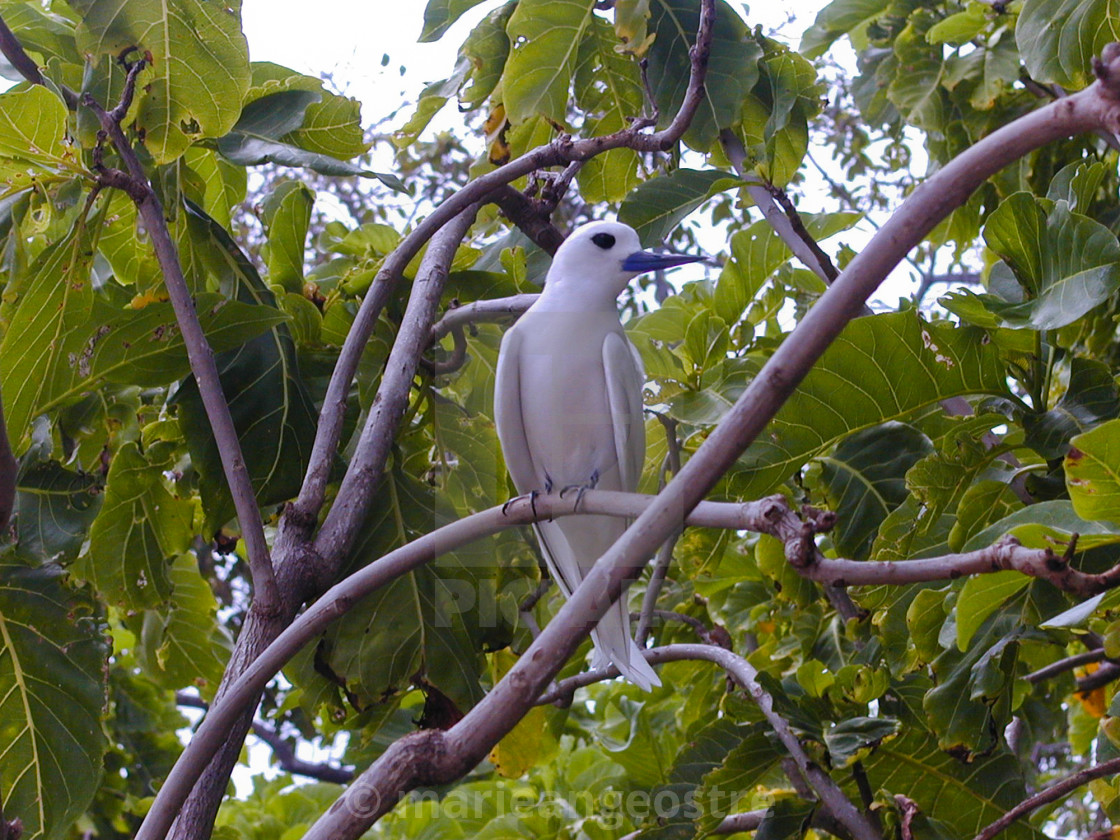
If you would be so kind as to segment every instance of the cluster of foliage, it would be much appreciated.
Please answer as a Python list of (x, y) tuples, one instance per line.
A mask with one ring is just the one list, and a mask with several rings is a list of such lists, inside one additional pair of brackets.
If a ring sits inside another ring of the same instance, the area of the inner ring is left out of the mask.
[[(103, 167), (121, 165), (80, 92), (111, 109), (125, 88), (126, 60), (147, 59), (124, 124), (157, 195), (207, 337), (269, 534), (303, 480), (328, 379), (359, 307), (410, 220), (382, 212), (312, 226), (316, 195), (299, 170), (367, 182), (371, 204), (419, 175), (428, 208), (460, 184), (440, 182), (423, 163), (481, 148), (465, 177), (475, 177), (558, 137), (606, 135), (655, 110), (665, 124), (685, 99), (700, 0), (497, 0), (462, 43), (449, 77), (428, 87), (395, 137), (401, 171), (370, 172), (358, 103), (289, 68), (249, 60), (237, 0), (2, 0), (0, 15), (43, 74), (0, 94), (0, 376), (8, 438), (18, 460), (17, 501), (0, 553), (0, 822), (19, 818), (26, 838), (131, 837), (181, 749), (176, 692), (213, 699), (250, 606), (249, 573), (230, 491), (151, 241), (130, 195), (104, 186)], [(932, 313), (911, 305), (853, 321), (715, 490), (715, 499), (752, 500), (774, 492), (837, 513), (819, 548), (829, 557), (903, 561), (982, 549), (1009, 535), (1098, 573), (1120, 562), (1120, 227), (1116, 141), (1090, 133), (1042, 148), (990, 179), (927, 238), (926, 252), (983, 260), (984, 291), (950, 291)], [(615, 213), (653, 247), (699, 216), (733, 231), (714, 277), (684, 286), (651, 309), (648, 295), (634, 295), (628, 328), (646, 363), (649, 449), (642, 491), (653, 493), (702, 442), (827, 285), (752, 208), (748, 185), (794, 195), (802, 188), (811, 133), (825, 124), (851, 184), (893, 174), (873, 150), (921, 136), (933, 172), (998, 126), (1092, 82), (1091, 61), (1120, 31), (1111, 0), (833, 0), (795, 46), (763, 35), (729, 3), (717, 0), (705, 96), (679, 147), (666, 156), (618, 148), (585, 161), (552, 218), (557, 222)], [(1120, 597), (1105, 592), (1086, 602), (1016, 570), (920, 584), (853, 587), (839, 597), (799, 575), (774, 537), (694, 527), (677, 541), (651, 636), (654, 644), (721, 639), (760, 670), (779, 712), (852, 800), (872, 810), (885, 836), (970, 837), (1056, 776), (1120, 753), (1111, 679), (1120, 676)], [(767, 840), (823, 829), (754, 704), (708, 662), (672, 662), (651, 694), (615, 680), (581, 689), (566, 707), (538, 706), (462, 782), (403, 802), (371, 830), (374, 837), (686, 838), (714, 832), (727, 815), (762, 808)], [(496, 683), (560, 606), (555, 587), (523, 612), (542, 576), (531, 538), (512, 528), (437, 559), (371, 594), (293, 660), (266, 694), (259, 714), (276, 739), (334, 745), (342, 766), (364, 768), (407, 731), (453, 723)], [(493, 374), (501, 326), (481, 323), (468, 332), (465, 364), (422, 366), (345, 574), (452, 520), (503, 503), (511, 494), (492, 423)], [(444, 307), (535, 291), (548, 256), (487, 205), (451, 262)], [(225, 838), (298, 837), (338, 796), (335, 783), (296, 784), (286, 774), (222, 805), (214, 835)], [(369, 412), (403, 313), (408, 283), (387, 304), (359, 363), (333, 479), (341, 478)], [(1120, 806), (1116, 784), (1098, 778), (1090, 800), (1055, 803), (1006, 829), (1013, 837), (1101, 829)], [(842, 269), (853, 253), (843, 240), (867, 208), (845, 207), (801, 219)], [(840, 38), (855, 47), (859, 74), (845, 82), (853, 110), (837, 112), (817, 69)], [(249, 167), (291, 167), (258, 201), (263, 241), (237, 242)], [(430, 120), (451, 101), (486, 140), (425, 140)], [(480, 0), (429, 0), (422, 40), (435, 40)], [(1087, 671), (1047, 667), (1089, 650)], [(427, 353), (435, 364), (452, 358), (450, 337)], [(587, 642), (559, 676), (586, 669)], [(648, 576), (629, 589), (639, 609)], [(539, 177), (512, 186), (541, 191)]]

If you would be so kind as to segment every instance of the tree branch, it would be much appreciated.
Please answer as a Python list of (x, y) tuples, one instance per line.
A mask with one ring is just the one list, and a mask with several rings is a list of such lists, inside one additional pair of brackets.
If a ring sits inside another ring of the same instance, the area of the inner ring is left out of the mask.
[(120, 123), (132, 100), (137, 77), (145, 62), (141, 60), (130, 66), (121, 100), (110, 114), (89, 93), (82, 96), (82, 104), (93, 111), (127, 169), (127, 173), (101, 167), (100, 174), (107, 184), (123, 189), (133, 198), (152, 243), (187, 351), (188, 357), (213, 433), (248, 551), (254, 591), (252, 608), (268, 614), (279, 609), (279, 594), (255, 496), (225, 395), (222, 390), (213, 353), (202, 329), (160, 201)]
[[(391, 746), (385, 756), (358, 777), (331, 810), (317, 821), (305, 836), (305, 840), (322, 840), (357, 837), (396, 801), (385, 795), (395, 790), (382, 785), (386, 774), (380, 765), (385, 759), (397, 774), (400, 761), (392, 753), (401, 752), (401, 758), (423, 750), (427, 757), (423, 763), (403, 770), (421, 776), (412, 785), (445, 782), (458, 777), (448, 775), (462, 766), (456, 753), (455, 734), (462, 722), (446, 732), (428, 730), (402, 739)], [(772, 698), (758, 682), (758, 672), (746, 659), (721, 647), (699, 644), (676, 644), (644, 651), (643, 656), (652, 664), (684, 660), (705, 660), (720, 666), (749, 693), (813, 791), (856, 840), (878, 840), (879, 836), (865, 814), (857, 810), (833, 779), (811, 759), (785, 719), (774, 710)], [(619, 675), (613, 667), (584, 673), (559, 683), (565, 688), (578, 679), (584, 685)], [(578, 589), (586, 589), (586, 580)]]
[(1033, 684), (1060, 675), (1083, 665), (1102, 661), (1105, 657), (1104, 649), (1095, 649), (1067, 657), (1057, 661), (1024, 676), (1023, 679)]
[(550, 215), (555, 206), (528, 198), (522, 192), (507, 184), (495, 190), (490, 197), (506, 217), (510, 221), (540, 248), (553, 255), (566, 236), (550, 222)]
[(982, 830), (973, 840), (990, 840), (1012, 824), (1016, 820), (1047, 804), (1063, 799), (1071, 792), (1095, 779), (1120, 773), (1120, 757), (1111, 760), (1068, 776), (1040, 792), (1028, 798), (1009, 810), (1005, 814)]
[[(385, 555), (329, 589), (276, 637), (216, 699), (162, 786), (136, 838), (140, 840), (155, 840), (163, 837), (194, 784), (217, 750), (225, 744), (231, 727), (256, 699), (260, 692), (296, 652), (315, 638), (336, 618), (346, 613), (363, 597), (442, 554), (503, 529), (576, 513), (596, 513), (629, 518), (636, 516), (656, 497), (589, 489), (581, 498), (572, 493), (563, 499), (557, 494), (520, 498), (445, 525)], [(684, 524), (742, 530), (759, 530), (769, 508), (765, 503), (729, 503), (703, 502), (691, 513)]]
[(478, 205), (472, 205), (436, 233), (432, 238), (413, 286), (401, 325), (391, 351), (368, 418), (337, 495), (313, 544), (314, 550), (326, 561), (318, 571), (323, 589), (332, 582), (360, 527), (384, 469), (399, 423), (407, 408), (409, 396), (420, 358), (428, 343), (431, 330), (454, 255), (475, 218)]
[(839, 274), (828, 257), (818, 244), (808, 233), (792, 205), (785, 211), (779, 206), (773, 186), (762, 183), (758, 176), (748, 170), (746, 163), (746, 150), (738, 136), (728, 128), (720, 131), (720, 141), (725, 154), (738, 174), (748, 182), (746, 188), (752, 199), (776, 233), (799, 260), (830, 286)]

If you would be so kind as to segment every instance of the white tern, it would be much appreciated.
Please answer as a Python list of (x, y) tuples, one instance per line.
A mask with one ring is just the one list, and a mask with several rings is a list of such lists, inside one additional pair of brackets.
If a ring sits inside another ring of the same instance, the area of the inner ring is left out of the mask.
[[(618, 317), (617, 298), (637, 274), (703, 259), (678, 255), (660, 255), (642, 251), (637, 233), (625, 224), (600, 220), (579, 227), (558, 247), (539, 298), (504, 335), (498, 360), (495, 391), (495, 422), (506, 464), (519, 494), (596, 488), (629, 492), (636, 490), (646, 453), (642, 409), (643, 367), (635, 347), (628, 341)], [(534, 525), (549, 571), (566, 597), (570, 596), (593, 565), (627, 528), (626, 520), (602, 515), (578, 514)], [(625, 595), (613, 604), (592, 632), (597, 666), (612, 662), (627, 679), (646, 690), (661, 683), (631, 637)]]

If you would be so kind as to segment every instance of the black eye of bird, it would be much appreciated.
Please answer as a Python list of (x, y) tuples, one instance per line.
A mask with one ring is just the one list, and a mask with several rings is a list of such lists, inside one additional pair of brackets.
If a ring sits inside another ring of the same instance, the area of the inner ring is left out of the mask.
[(591, 236), (591, 241), (601, 249), (608, 250), (614, 246), (616, 242), (616, 238), (612, 235), (607, 233), (599, 233)]

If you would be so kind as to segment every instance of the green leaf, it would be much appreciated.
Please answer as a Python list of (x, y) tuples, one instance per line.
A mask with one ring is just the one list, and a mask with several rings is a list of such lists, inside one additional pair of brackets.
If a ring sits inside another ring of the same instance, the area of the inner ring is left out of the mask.
[[(351, 701), (363, 708), (406, 691), (416, 678), (435, 687), (462, 712), (474, 705), (483, 696), (478, 681), (483, 666), (463, 623), (465, 612), (477, 604), (478, 588), (472, 588), (470, 577), (452, 554), (397, 578), (368, 597), (327, 631), (321, 661), (345, 686)], [(357, 562), (366, 563), (430, 528), (433, 516), (431, 488), (394, 469), (382, 476), (381, 488), (352, 556)]]
[(299, 135), (294, 133), (303, 126), (310, 107), (322, 99), (321, 92), (304, 90), (287, 90), (267, 95), (255, 100), (246, 106), (239, 119), (229, 132), (218, 139), (217, 148), (221, 155), (230, 161), (241, 166), (252, 166), (270, 162), (285, 166), (305, 167), (324, 175), (372, 177), (394, 190), (408, 191), (402, 182), (394, 175), (367, 170), (360, 166), (316, 151), (310, 151), (283, 140)]
[(1071, 448), (1065, 459), (1066, 482), (1074, 509), (1080, 517), (1090, 520), (1107, 520), (1120, 525), (1120, 420), (1112, 420), (1071, 439)]
[(224, 627), (216, 621), (218, 605), (208, 583), (199, 575), (198, 562), (193, 554), (187, 553), (176, 557), (171, 565), (169, 576), (173, 586), (173, 596), (170, 604), (164, 608), (145, 611), (138, 616), (140, 626), (139, 641), (135, 653), (138, 661), (155, 683), (169, 689), (196, 688), (205, 696), (212, 697), (223, 675), (232, 647), (232, 641)]
[(962, 651), (967, 650), (974, 634), (991, 614), (1001, 607), (1006, 600), (1031, 584), (1031, 577), (1016, 571), (1000, 571), (971, 577), (965, 583), (958, 598), (956, 609), (957, 647)]
[(962, 317), (971, 317), (972, 310), (959, 301), (979, 303), (993, 316), (992, 323), (1014, 329), (1052, 330), (1072, 323), (1108, 299), (1120, 286), (1120, 243), (1108, 228), (1085, 216), (1070, 211), (1067, 202), (1040, 200), (1027, 193), (1017, 193), (998, 207), (989, 217), (984, 233), (988, 246), (1005, 260), (1028, 294), (1023, 302), (1002, 300), (994, 295), (965, 292), (942, 299), (942, 303), (952, 311), (960, 310)]
[(763, 285), (778, 268), (790, 259), (792, 252), (767, 220), (760, 220), (734, 233), (730, 243), (731, 259), (727, 261), (718, 278), (713, 298), (715, 310), (729, 324), (737, 322), (752, 300), (756, 298)]
[(851, 34), (854, 40), (862, 37), (863, 32), (869, 24), (885, 13), (893, 0), (835, 0), (823, 6), (811, 27), (803, 34), (799, 51), (809, 59), (817, 58), (824, 54), (835, 41), (844, 35)]
[(187, 551), (193, 538), (194, 504), (171, 493), (163, 473), (174, 467), (174, 452), (169, 446), (157, 444), (143, 453), (135, 442), (123, 444), (113, 457), (108, 474), (102, 511), (91, 528), (89, 549), (73, 566), (74, 574), (90, 582), (105, 598), (130, 610), (162, 605), (171, 595), (170, 567), (175, 557)]
[(22, 470), (17, 483), (16, 531), (18, 556), (26, 558), (37, 566), (49, 561), (68, 563), (77, 557), (91, 525), (100, 511), (102, 501), (100, 481), (94, 476), (66, 469), (56, 460), (36, 461)]
[(900, 721), (894, 718), (886, 717), (879, 718), (858, 717), (845, 720), (835, 725), (825, 733), (824, 738), (833, 766), (839, 768), (847, 767), (856, 761), (864, 759), (869, 752), (880, 746), (883, 742), (893, 739), (901, 729)]
[(371, 145), (365, 141), (361, 118), (361, 104), (358, 100), (324, 91), (320, 100), (307, 106), (301, 126), (280, 138), (285, 142), (308, 151), (340, 160), (350, 160), (367, 152)]
[(71, 4), (83, 17), (77, 31), (78, 48), (92, 56), (118, 56), (128, 48), (137, 48), (130, 60), (151, 54), (151, 65), (143, 71), (138, 83), (137, 126), (143, 133), (143, 142), (157, 164), (169, 163), (178, 157), (197, 139), (222, 137), (236, 124), (250, 83), (248, 47), (241, 29), (240, 6), (197, 0), (75, 0)]
[[(762, 56), (762, 49), (738, 14), (723, 0), (716, 0), (716, 11), (703, 100), (683, 139), (686, 144), (697, 151), (707, 152), (716, 141), (719, 130), (733, 125), (739, 118), (743, 100), (759, 78), (758, 63)], [(689, 51), (695, 39), (699, 18), (699, 6), (690, 0), (651, 0), (649, 31), (656, 36), (648, 52), (650, 83), (664, 128), (675, 115), (684, 99), (690, 73)]]
[(297, 293), (302, 290), (305, 246), (315, 193), (300, 181), (287, 181), (278, 186), (263, 202), (263, 220), (268, 237), (266, 256), (269, 282), (274, 285), (279, 285), (288, 291)]
[(956, 512), (956, 521), (953, 525), (949, 535), (949, 547), (954, 551), (958, 551), (979, 531), (1001, 518), (1022, 508), (1023, 504), (1010, 484), (1003, 481), (993, 480), (981, 480), (968, 486), (960, 498)]
[[(288, 326), (280, 323), (242, 346), (217, 357), (219, 379), (231, 413), (251, 480), (260, 505), (271, 504), (291, 498), (298, 491), (314, 437), (317, 417), (312, 398), (300, 374), (295, 346)], [(185, 381), (173, 398), (194, 464), (200, 475), (200, 487), (209, 526), (216, 528), (233, 516), (234, 509), (218, 450), (193, 376)], [(276, 302), (247, 257), (225, 231), (195, 205), (187, 203), (192, 242), (212, 274), (247, 305), (272, 308)]]
[(566, 124), (568, 115), (569, 91), (576, 68), (580, 46), (593, 21), (594, 0), (521, 0), (513, 12), (507, 27), (511, 48), (501, 83), (507, 118), (515, 125), (539, 115), (560, 124)]
[[(605, 20), (594, 16), (580, 49), (574, 85), (577, 106), (587, 115), (583, 129), (584, 136), (602, 136), (626, 128), (629, 120), (642, 112), (644, 97), (639, 68), (631, 58), (617, 51), (618, 40), (613, 29)], [(583, 197), (590, 202), (623, 200), (638, 181), (638, 154), (631, 149), (613, 149), (589, 159), (576, 175)]]
[(1066, 629), (1084, 625), (1093, 614), (1097, 607), (1108, 593), (1102, 592), (1039, 624), (1040, 629)]
[(1067, 499), (1036, 503), (1006, 516), (972, 537), (963, 547), (963, 551), (973, 551), (990, 545), (1002, 537), (1008, 535), (1016, 536), (1025, 547), (1039, 549), (1050, 548), (1060, 553), (1064, 550), (1073, 534), (1079, 534), (1078, 549), (1083, 550), (1120, 543), (1120, 529), (1104, 521), (1087, 521), (1079, 516), (1073, 503)]
[(721, 192), (742, 185), (742, 181), (731, 173), (715, 170), (677, 169), (668, 175), (643, 182), (626, 197), (619, 209), (618, 220), (633, 227), (638, 233), (643, 247), (650, 247), (661, 243), (687, 217), (708, 199)]
[(768, 773), (776, 767), (783, 755), (771, 742), (762, 725), (753, 725), (737, 745), (726, 754), (719, 767), (706, 775), (695, 800), (701, 811), (696, 827), (709, 833), (733, 810), (738, 799), (735, 794), (746, 794), (754, 789)]
[(80, 158), (67, 141), (67, 125), (68, 115), (65, 104), (55, 95), (40, 84), (0, 93), (0, 180), (5, 186), (0, 195), (5, 195), (29, 188), (35, 180), (69, 178), (84, 171)]
[(1091, 62), (1107, 44), (1120, 39), (1120, 10), (1114, 0), (1024, 0), (1015, 30), (1017, 44), (1028, 73), (1037, 81), (1055, 83), (1070, 89), (1082, 89), (1093, 80)]
[[(886, 790), (893, 794), (903, 794), (915, 801), (923, 813), (934, 814), (951, 828), (955, 837), (973, 837), (982, 829), (1022, 801), (1027, 795), (1018, 760), (1010, 753), (1000, 752), (965, 763), (939, 749), (936, 740), (912, 725), (904, 736), (881, 746), (864, 765), (873, 790)], [(1016, 840), (1042, 837), (1025, 819), (1012, 824), (1005, 833)]]
[(1094, 360), (1076, 357), (1071, 360), (1067, 390), (1054, 408), (1042, 414), (1025, 414), (1022, 419), (1026, 433), (1025, 443), (1047, 459), (1061, 458), (1067, 454), (1071, 439), (1079, 433), (1088, 431), (1106, 420), (1120, 417), (1120, 392), (1107, 365)]
[(740, 498), (758, 498), (771, 491), (801, 465), (854, 432), (892, 420), (904, 420), (923, 407), (953, 395), (1002, 394), (1006, 388), (1002, 363), (996, 350), (971, 329), (924, 323), (913, 311), (859, 318), (852, 322), (825, 353), (784, 406), (766, 432), (739, 458), (727, 491)]
[(832, 539), (840, 553), (853, 559), (865, 559), (881, 523), (892, 510), (902, 503), (908, 493), (905, 484), (906, 473), (919, 459), (931, 453), (933, 448), (928, 438), (911, 426), (894, 422), (857, 432), (843, 440), (831, 455), (820, 459), (822, 485), (831, 509), (837, 513), (837, 525), (831, 532)]
[[(190, 369), (171, 303), (151, 304), (137, 311), (117, 309), (92, 291), (90, 278), (91, 260), (85, 227), (80, 225), (77, 233), (46, 248), (24, 278), (9, 283), (3, 308), (10, 323), (0, 345), (0, 368), (9, 432), (16, 452), (33, 416), (77, 397), (107, 380), (148, 386), (169, 383)], [(234, 347), (284, 317), (273, 308), (230, 305), (217, 294), (205, 293), (195, 299), (201, 325), (215, 349)]]
[(422, 32), (418, 40), (422, 42), (431, 42), (439, 40), (450, 26), (454, 24), (465, 12), (480, 4), (484, 0), (428, 0), (424, 13)]
[(32, 418), (57, 394), (65, 391), (74, 374), (74, 369), (86, 345), (94, 338), (82, 329), (89, 325), (93, 296), (89, 274), (92, 260), (85, 228), (80, 225), (77, 232), (47, 247), (28, 271), (25, 279), (13, 280), (6, 290), (2, 313), (6, 310), (7, 329), (0, 344), (0, 373), (9, 437), (16, 452), (21, 451), (21, 440), (28, 430)]
[(101, 721), (106, 692), (106, 662), (110, 651), (91, 597), (68, 586), (61, 568), (51, 565), (33, 569), (5, 562), (0, 563), (0, 753), (4, 758), (0, 784), (5, 819), (21, 819), (24, 837), (34, 840), (59, 840), (70, 835), (73, 822), (85, 811), (98, 788), (105, 745)]

